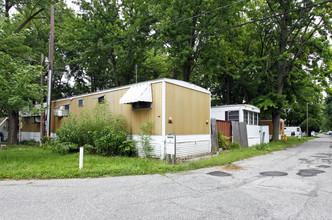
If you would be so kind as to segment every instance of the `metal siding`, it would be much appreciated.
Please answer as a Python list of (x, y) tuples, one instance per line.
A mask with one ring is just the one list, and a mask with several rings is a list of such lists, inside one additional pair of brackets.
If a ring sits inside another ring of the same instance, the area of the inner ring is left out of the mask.
[[(172, 84), (166, 83), (166, 134), (176, 132), (177, 135), (204, 134), (210, 134), (210, 95), (206, 93), (201, 92)], [(173, 119), (173, 123), (169, 123), (168, 120), (170, 117)], [(208, 122), (206, 125), (206, 120)]]

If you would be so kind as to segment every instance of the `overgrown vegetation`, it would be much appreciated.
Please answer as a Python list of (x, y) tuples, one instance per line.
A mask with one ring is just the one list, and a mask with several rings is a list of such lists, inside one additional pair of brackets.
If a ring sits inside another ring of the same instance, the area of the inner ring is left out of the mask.
[(151, 145), (150, 140), (151, 142), (152, 126), (152, 121), (148, 120), (144, 126), (143, 124), (140, 128), (140, 131), (139, 136), (140, 142), (144, 156), (149, 157), (151, 157), (151, 152), (153, 151), (153, 147)]
[(231, 150), (222, 152), (217, 156), (202, 160), (180, 163), (177, 165), (171, 165), (157, 159), (130, 157), (104, 157), (96, 155), (86, 154), (84, 157), (84, 168), (79, 171), (78, 164), (79, 153), (75, 153), (62, 155), (38, 147), (22, 146), (8, 146), (7, 151), (0, 151), (0, 179), (28, 179), (35, 178), (39, 179), (54, 178), (81, 178), (90, 177), (113, 176), (134, 175), (171, 173), (185, 171), (207, 167), (226, 165), (239, 160), (258, 155), (266, 154), (270, 152), (283, 149), (296, 144), (302, 143), (313, 138), (302, 138), (300, 141), (297, 137), (288, 139), (287, 143), (280, 142), (273, 142), (268, 144), (268, 148), (262, 149), (251, 147)]
[(78, 152), (79, 148), (83, 146), (86, 148), (86, 152), (106, 156), (135, 156), (136, 152), (135, 143), (132, 141), (127, 141), (127, 136), (128, 134), (126, 130), (125, 121), (124, 117), (120, 116), (113, 116), (107, 104), (96, 105), (95, 109), (81, 111), (79, 115), (70, 115), (64, 121), (61, 129), (57, 130), (57, 138), (55, 139), (44, 140), (45, 142), (44, 147), (46, 148), (62, 154), (74, 152)]
[(218, 141), (219, 148), (222, 148), (222, 150), (229, 150), (236, 149), (240, 149), (241, 147), (240, 143), (236, 142), (237, 141), (231, 142), (229, 140), (230, 138), (226, 136), (223, 135), (222, 132), (219, 132)]

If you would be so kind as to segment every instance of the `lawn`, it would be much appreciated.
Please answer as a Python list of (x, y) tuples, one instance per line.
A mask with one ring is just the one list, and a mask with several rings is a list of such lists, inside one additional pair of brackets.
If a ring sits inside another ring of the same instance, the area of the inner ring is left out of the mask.
[(258, 150), (254, 147), (240, 149), (222, 152), (218, 155), (207, 159), (179, 163), (176, 165), (171, 165), (163, 161), (156, 159), (140, 158), (118, 157), (105, 157), (94, 155), (84, 154), (84, 168), (79, 171), (78, 164), (79, 154), (77, 153), (62, 155), (37, 147), (21, 145), (13, 146), (8, 146), (6, 151), (0, 151), (0, 179), (38, 179), (61, 178), (82, 178), (91, 177), (114, 176), (173, 173), (207, 167), (226, 165), (236, 161), (258, 155), (266, 154), (275, 151), (283, 149), (306, 141), (313, 138), (305, 138), (300, 141), (296, 138), (288, 138), (287, 143), (279, 142), (275, 142), (268, 144), (268, 149), (264, 150)]

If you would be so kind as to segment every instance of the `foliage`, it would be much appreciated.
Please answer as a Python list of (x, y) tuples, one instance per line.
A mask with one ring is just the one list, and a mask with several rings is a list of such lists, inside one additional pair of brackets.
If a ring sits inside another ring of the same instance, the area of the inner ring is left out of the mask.
[[(318, 120), (311, 118), (309, 118), (308, 121), (308, 128), (309, 136), (311, 136), (311, 132), (313, 131), (317, 132), (320, 131), (320, 126)], [(302, 130), (303, 131), (307, 132), (307, 119), (303, 121), (300, 126)]]
[(239, 149), (241, 148), (241, 144), (238, 142), (234, 141), (234, 142), (229, 143), (229, 148), (230, 150)]
[(57, 137), (60, 142), (71, 142), (76, 144), (80, 146), (87, 144), (94, 145), (94, 132), (102, 131), (105, 127), (109, 126), (115, 131), (125, 131), (125, 119), (121, 116), (113, 116), (111, 112), (107, 103), (106, 103), (102, 105), (96, 105), (92, 110), (88, 109), (83, 110), (77, 115), (71, 114), (66, 118), (65, 118), (61, 128), (57, 130)]
[(229, 137), (223, 135), (222, 132), (219, 132), (218, 139), (218, 144), (219, 148), (222, 148), (223, 150), (227, 150), (231, 149), (229, 147), (229, 141), (228, 143)]
[(124, 130), (118, 130), (114, 129), (114, 127), (107, 126), (102, 129), (103, 130), (93, 132), (94, 137), (94, 141), (96, 154), (102, 155), (105, 156), (136, 156), (136, 150), (134, 142), (130, 141), (126, 141), (127, 137), (127, 132)]
[[(105, 156), (113, 156), (117, 155), (122, 156), (136, 156), (136, 152), (135, 143), (132, 141), (127, 141), (127, 133), (125, 125), (125, 119), (121, 116), (113, 116), (107, 103), (100, 105), (96, 105), (95, 109), (81, 111), (79, 115), (69, 115), (69, 117), (65, 119), (61, 129), (57, 130), (57, 141), (54, 142), (54, 148), (58, 150), (64, 148), (62, 153), (66, 153), (78, 151), (78, 146), (82, 146), (86, 147), (86, 152), (99, 154)], [(70, 146), (68, 143), (74, 144)], [(74, 145), (77, 146), (75, 149)]]
[(153, 151), (153, 147), (151, 145), (150, 140), (151, 142), (152, 126), (152, 121), (148, 120), (144, 126), (143, 124), (140, 128), (139, 136), (139, 140), (144, 156), (149, 157), (151, 156), (151, 152)]
[(37, 142), (33, 139), (29, 140), (25, 140), (20, 142), (20, 144), (28, 146), (39, 146), (39, 142)]

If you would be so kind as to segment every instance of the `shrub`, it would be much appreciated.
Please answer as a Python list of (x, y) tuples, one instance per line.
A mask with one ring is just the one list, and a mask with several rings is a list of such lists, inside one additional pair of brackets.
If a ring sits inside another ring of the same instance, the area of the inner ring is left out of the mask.
[(31, 140), (26, 140), (19, 142), (23, 145), (32, 146), (39, 146), (39, 142), (37, 142), (33, 139), (29, 139)]
[(219, 148), (222, 148), (224, 150), (230, 150), (229, 143), (231, 142), (226, 141), (230, 139), (229, 137), (225, 136), (223, 136), (222, 132), (219, 132), (218, 141)]
[(53, 150), (60, 153), (65, 153), (76, 152), (79, 150), (79, 146), (83, 146), (85, 148), (85, 152), (98, 154), (106, 156), (135, 156), (136, 154), (135, 142), (132, 140), (127, 141), (127, 133), (125, 124), (125, 120), (123, 116), (113, 116), (107, 104), (97, 105), (94, 109), (81, 111), (79, 115), (70, 115), (65, 119), (61, 128), (57, 132), (57, 141), (47, 140), (46, 145)]
[(262, 143), (260, 144), (255, 146), (255, 149), (258, 150), (264, 151), (268, 150), (268, 144), (264, 143)]
[(43, 148), (51, 150), (54, 152), (62, 154), (65, 154), (73, 152), (77, 152), (79, 148), (77, 144), (74, 144), (70, 142), (59, 142), (54, 140), (47, 143), (44, 143)]
[(241, 148), (241, 144), (240, 143), (235, 141), (236, 142), (230, 142), (229, 144), (229, 148), (230, 150), (235, 149), (240, 149)]
[(112, 127), (116, 131), (125, 131), (125, 119), (121, 116), (113, 116), (107, 104), (97, 105), (94, 109), (90, 110), (85, 110), (81, 111), (79, 115), (74, 115), (70, 114), (64, 121), (62, 127), (57, 132), (57, 137), (60, 142), (69, 142), (74, 143), (80, 146), (87, 144), (94, 146), (94, 131), (100, 131), (107, 126)]
[(101, 155), (108, 156), (117, 156), (115, 155), (124, 156), (131, 156), (135, 155), (136, 150), (135, 145), (131, 143), (132, 142), (126, 140), (127, 138), (127, 132), (123, 130), (117, 130), (110, 126), (108, 126), (99, 131), (95, 131), (93, 136), (94, 140), (96, 153)]
[(151, 152), (153, 151), (153, 148), (150, 143), (151, 139), (152, 129), (152, 121), (147, 121), (146, 124), (141, 126), (140, 128), (140, 132), (139, 136), (140, 138), (140, 142), (144, 156), (149, 157), (151, 156)]

